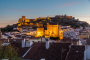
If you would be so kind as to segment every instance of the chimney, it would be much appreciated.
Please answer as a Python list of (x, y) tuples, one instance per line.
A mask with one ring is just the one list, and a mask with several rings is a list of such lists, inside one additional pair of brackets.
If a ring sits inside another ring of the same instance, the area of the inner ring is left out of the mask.
[(9, 43), (9, 38), (8, 41)]
[(82, 43), (79, 39), (79, 45), (82, 45)]
[(1, 59), (4, 60), (10, 60), (8, 59)]
[(31, 45), (31, 41), (29, 39), (30, 47)]
[(49, 38), (46, 38), (46, 49), (49, 49)]
[(46, 60), (43, 58), (41, 59), (39, 60)]
[(26, 41), (25, 37), (23, 41), (22, 39), (22, 47), (25, 47), (25, 39)]
[(71, 41), (72, 40), (75, 38), (71, 37)]
[(72, 43), (73, 37), (71, 37), (71, 45), (73, 45), (73, 41)]

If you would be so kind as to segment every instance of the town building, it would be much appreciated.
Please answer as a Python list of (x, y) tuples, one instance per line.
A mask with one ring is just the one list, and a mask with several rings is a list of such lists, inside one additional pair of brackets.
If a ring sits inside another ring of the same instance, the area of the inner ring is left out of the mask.
[(79, 35), (80, 39), (90, 38), (89, 37), (89, 31), (84, 29), (85, 30), (80, 30)]

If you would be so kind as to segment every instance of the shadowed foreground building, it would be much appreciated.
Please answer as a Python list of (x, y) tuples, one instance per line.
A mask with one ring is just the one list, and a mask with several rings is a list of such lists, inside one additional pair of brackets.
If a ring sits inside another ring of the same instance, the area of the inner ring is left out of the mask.
[(66, 60), (90, 60), (90, 35), (86, 42), (86, 43), (85, 47), (84, 45), (72, 45), (66, 57)]
[(28, 51), (28, 52), (24, 57), (23, 55), (24, 59), (31, 59), (38, 60), (42, 59), (49, 60), (62, 60), (60, 59), (65, 60), (65, 58), (67, 54), (68, 50), (69, 52), (69, 47), (70, 43), (51, 43), (49, 48), (47, 50), (46, 48), (46, 44), (44, 43), (34, 43), (30, 51)]
[[(26, 41), (22, 39), (20, 40), (21, 39), (17, 40), (13, 40), (13, 42), (11, 39), (10, 43), (13, 47), (17, 47), (19, 49), (18, 54), (18, 56), (24, 59), (26, 59), (31, 60), (29, 59), (38, 60), (42, 59), (49, 60), (89, 60), (90, 58), (90, 47), (89, 49), (90, 45), (90, 37), (87, 41), (87, 43), (84, 47), (84, 45), (71, 45), (71, 43), (67, 42), (69, 43), (62, 43), (58, 42), (60, 43), (54, 42), (52, 42), (52, 43), (47, 40), (45, 41), (47, 42), (34, 42), (33, 44), (28, 40), (26, 40)], [(30, 45), (31, 44), (33, 45)]]

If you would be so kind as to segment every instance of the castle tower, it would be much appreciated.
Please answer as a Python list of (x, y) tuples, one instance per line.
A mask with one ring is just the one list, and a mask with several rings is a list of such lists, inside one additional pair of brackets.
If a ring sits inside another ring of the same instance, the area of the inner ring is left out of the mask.
[(22, 16), (23, 22), (25, 20), (25, 16)]
[(22, 19), (25, 19), (25, 16), (22, 16)]

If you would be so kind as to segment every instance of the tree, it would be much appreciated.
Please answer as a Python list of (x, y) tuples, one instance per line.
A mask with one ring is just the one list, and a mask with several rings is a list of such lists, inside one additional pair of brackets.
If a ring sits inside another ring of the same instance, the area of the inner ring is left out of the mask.
[(13, 30), (13, 26), (11, 25), (7, 25), (6, 28), (7, 33), (8, 32)]
[(4, 32), (8, 32), (13, 31), (13, 26), (12, 25), (8, 25), (4, 28), (1, 28), (1, 31)]
[(19, 50), (17, 48), (13, 48), (10, 44), (9, 46), (4, 45), (6, 46), (1, 46), (1, 43), (0, 45), (0, 60), (3, 59), (16, 60), (22, 60), (16, 55), (18, 55), (17, 51)]
[(1, 45), (1, 41), (0, 43), (0, 60), (1, 60), (3, 53), (2, 54), (3, 50)]

